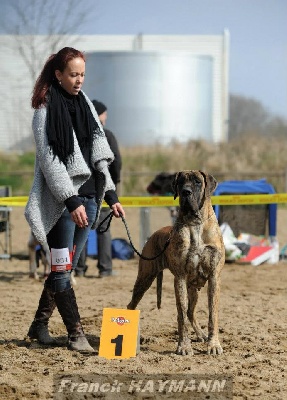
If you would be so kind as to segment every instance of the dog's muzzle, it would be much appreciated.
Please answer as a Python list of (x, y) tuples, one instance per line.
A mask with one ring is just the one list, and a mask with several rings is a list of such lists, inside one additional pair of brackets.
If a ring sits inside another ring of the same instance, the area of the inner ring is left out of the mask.
[(183, 187), (181, 192), (181, 196), (183, 197), (187, 197), (192, 195), (193, 193), (192, 189), (189, 187)]
[(190, 186), (183, 186), (180, 192), (180, 205), (182, 209), (186, 212), (191, 212), (194, 214), (198, 213), (199, 207), (199, 203), (200, 199), (199, 198), (200, 196), (196, 193), (194, 191)]

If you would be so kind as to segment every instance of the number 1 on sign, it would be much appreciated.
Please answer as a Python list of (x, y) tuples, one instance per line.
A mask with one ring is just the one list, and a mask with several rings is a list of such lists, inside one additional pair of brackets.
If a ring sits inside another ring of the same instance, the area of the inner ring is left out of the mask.
[(116, 344), (115, 349), (115, 356), (121, 356), (122, 354), (122, 347), (123, 339), (123, 335), (119, 335), (116, 338), (112, 339), (111, 338), (111, 343), (115, 343)]

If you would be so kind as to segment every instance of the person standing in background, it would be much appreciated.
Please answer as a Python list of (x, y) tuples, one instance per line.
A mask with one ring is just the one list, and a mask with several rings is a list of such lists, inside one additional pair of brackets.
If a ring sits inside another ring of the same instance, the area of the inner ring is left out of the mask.
[[(114, 161), (109, 166), (109, 171), (112, 179), (116, 187), (120, 183), (120, 179), (122, 164), (121, 154), (120, 153), (118, 143), (113, 133), (105, 127), (108, 115), (107, 106), (98, 100), (92, 100), (92, 102), (98, 115), (105, 132), (107, 140), (114, 155)], [(102, 278), (114, 275), (114, 271), (112, 269), (112, 242), (110, 228), (105, 232), (97, 235), (98, 260), (97, 265), (99, 272), (98, 278)], [(82, 251), (76, 270), (76, 276), (83, 276), (88, 268), (86, 264), (86, 248)], [(108, 207), (102, 207), (101, 209), (98, 223), (100, 223), (109, 215), (110, 211)], [(107, 228), (108, 220), (101, 225), (101, 230), (103, 231)]]

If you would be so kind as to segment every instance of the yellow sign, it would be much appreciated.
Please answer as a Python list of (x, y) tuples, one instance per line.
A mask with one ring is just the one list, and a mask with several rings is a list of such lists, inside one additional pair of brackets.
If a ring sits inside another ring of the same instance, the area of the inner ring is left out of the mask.
[(109, 308), (103, 308), (103, 314), (99, 352), (99, 356), (109, 359), (115, 358), (118, 359), (124, 359), (136, 356), (139, 349), (139, 322), (140, 310), (133, 310)]

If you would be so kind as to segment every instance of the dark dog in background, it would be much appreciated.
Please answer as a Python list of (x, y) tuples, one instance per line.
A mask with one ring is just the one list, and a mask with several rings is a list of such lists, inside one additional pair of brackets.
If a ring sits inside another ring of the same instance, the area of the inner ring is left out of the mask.
[[(161, 304), (161, 298), (163, 271), (167, 267), (174, 276), (174, 284), (176, 301), (179, 339), (176, 353), (182, 355), (193, 354), (188, 329), (188, 320), (190, 321), (199, 341), (207, 341), (207, 354), (221, 354), (223, 351), (218, 338), (218, 309), (220, 286), (220, 274), (225, 262), (225, 250), (220, 228), (211, 203), (211, 195), (217, 186), (217, 182), (213, 176), (197, 170), (179, 172), (175, 175), (173, 183), (174, 199), (179, 196), (179, 213), (174, 225), (162, 228), (155, 232), (148, 240), (143, 248), (142, 255), (147, 258), (151, 258), (160, 253), (169, 239), (169, 244), (164, 252), (154, 260), (146, 260), (140, 257), (138, 275), (134, 287), (131, 302), (127, 305), (127, 309), (135, 309), (145, 293), (157, 276), (157, 304), (159, 309)], [(204, 285), (208, 281), (208, 306), (209, 310), (208, 331), (208, 337), (204, 334), (196, 318), (195, 310), (198, 299), (198, 292)]]
[(173, 191), (172, 184), (174, 180), (176, 174), (175, 173), (171, 173), (161, 172), (160, 174), (156, 175), (154, 179), (150, 182), (147, 188), (147, 192), (154, 195), (170, 196), (173, 195)]
[[(171, 173), (161, 172), (160, 174), (156, 175), (154, 179), (150, 182), (146, 189), (149, 194), (160, 196), (171, 196), (173, 195), (173, 191), (172, 184), (174, 180), (176, 174), (175, 173)], [(176, 219), (178, 212), (178, 207), (169, 207), (170, 215), (172, 221), (172, 225), (173, 225)]]

